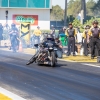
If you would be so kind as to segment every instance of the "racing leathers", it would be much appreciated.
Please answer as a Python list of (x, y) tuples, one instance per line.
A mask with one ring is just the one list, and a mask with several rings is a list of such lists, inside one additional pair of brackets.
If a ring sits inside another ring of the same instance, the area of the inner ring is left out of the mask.
[[(39, 47), (38, 50), (37, 50), (35, 55), (30, 59), (26, 65), (29, 65), (35, 61), (36, 61), (36, 58), (37, 60), (39, 53), (40, 55), (41, 47), (46, 47), (48, 42), (50, 41), (47, 40), (45, 41), (44, 42), (40, 44), (41, 45), (37, 47)], [(57, 48), (56, 57), (62, 58), (62, 51), (60, 47), (61, 47), (60, 40), (59, 42), (54, 40), (49, 42), (52, 43), (50, 42), (57, 44)], [(60, 51), (61, 51), (61, 52), (60, 53)]]

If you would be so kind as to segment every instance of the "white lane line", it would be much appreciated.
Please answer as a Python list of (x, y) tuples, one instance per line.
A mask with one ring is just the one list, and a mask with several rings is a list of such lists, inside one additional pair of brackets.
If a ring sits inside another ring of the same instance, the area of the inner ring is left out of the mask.
[(96, 67), (100, 68), (100, 66), (98, 65), (89, 64), (85, 63), (81, 63), (82, 65), (93, 66), (91, 67)]
[(0, 93), (12, 99), (13, 100), (27, 100), (23, 98), (7, 90), (5, 90), (5, 89), (0, 87)]

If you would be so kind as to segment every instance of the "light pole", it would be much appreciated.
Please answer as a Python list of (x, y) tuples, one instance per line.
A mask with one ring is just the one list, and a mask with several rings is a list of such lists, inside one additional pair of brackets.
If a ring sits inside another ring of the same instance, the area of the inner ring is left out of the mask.
[(5, 11), (6, 15), (6, 24), (8, 24), (8, 11), (7, 10)]
[(83, 23), (86, 19), (86, 0), (81, 0), (81, 21), (82, 25)]
[(64, 26), (67, 26), (67, 0), (65, 0), (65, 8), (64, 19)]
[(6, 17), (6, 24), (7, 32), (9, 27), (8, 24), (8, 10), (5, 11)]

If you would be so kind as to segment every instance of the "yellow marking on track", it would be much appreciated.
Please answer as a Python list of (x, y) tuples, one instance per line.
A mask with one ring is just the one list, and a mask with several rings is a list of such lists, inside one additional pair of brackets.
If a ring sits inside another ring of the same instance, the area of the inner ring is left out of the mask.
[(62, 58), (65, 60), (78, 62), (97, 62), (97, 58), (91, 59), (91, 57), (87, 56), (81, 56), (77, 55), (79, 56), (67, 56), (69, 57), (65, 56)]
[(0, 94), (0, 100), (12, 100), (12, 99), (2, 94)]

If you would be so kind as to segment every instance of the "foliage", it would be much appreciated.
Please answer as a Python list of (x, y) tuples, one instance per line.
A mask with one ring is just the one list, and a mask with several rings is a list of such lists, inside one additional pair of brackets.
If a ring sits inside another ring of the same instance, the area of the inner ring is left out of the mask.
[(82, 25), (79, 20), (75, 19), (73, 22), (73, 26), (76, 27), (81, 27)]
[(90, 18), (92, 19), (88, 20), (82, 25), (79, 20), (75, 19), (73, 22), (73, 26), (76, 27), (80, 28), (80, 31), (83, 32), (84, 31), (84, 27), (87, 25), (93, 26), (92, 25), (93, 21), (96, 20), (99, 22), (99, 27), (100, 25), (100, 18)]
[(64, 19), (64, 10), (58, 5), (54, 6), (52, 6), (52, 8), (50, 12), (51, 12), (51, 20), (56, 20), (56, 21)]
[(95, 11), (95, 16), (98, 17), (99, 16), (100, 18), (100, 0), (98, 0), (98, 1), (94, 6), (92, 10), (94, 13)]
[(67, 11), (68, 15), (73, 15), (75, 18), (81, 10), (81, 0), (70, 0), (68, 4), (68, 6)]
[(96, 4), (94, 0), (90, 0), (86, 3), (87, 15), (92, 16), (94, 16), (94, 13), (96, 13), (92, 11), (95, 5)]
[[(68, 18), (70, 15), (76, 18), (81, 11), (81, 0), (69, 0), (67, 7), (67, 12)], [(96, 0), (88, 0), (88, 2), (86, 2), (86, 12), (87, 16), (94, 16), (95, 14), (96, 18), (99, 14), (98, 12), (100, 12), (100, 9), (99, 11), (100, 7), (99, 4), (100, 6), (100, 0), (98, 0), (97, 4), (95, 1)], [(61, 20), (59, 21), (64, 20), (64, 10), (58, 5), (54, 6), (52, 6), (51, 13), (51, 20), (56, 21)]]
[(98, 0), (94, 7), (94, 9), (99, 10), (100, 8), (100, 0)]
[[(73, 15), (75, 18), (81, 11), (81, 0), (70, 0), (68, 4), (68, 15)], [(96, 4), (94, 0), (89, 0), (86, 4), (87, 15), (92, 16), (94, 15), (94, 11), (93, 13), (92, 9), (95, 5)]]
[(83, 27), (83, 26), (78, 19), (75, 19), (72, 24), (74, 24), (72, 25), (76, 28), (79, 28), (82, 33), (84, 28)]
[(96, 19), (92, 17), (91, 19), (86, 21), (84, 24), (85, 25), (90, 25), (90, 27), (95, 19), (96, 21)]
[(76, 18), (72, 16), (74, 15), (69, 15), (71, 16), (67, 16), (67, 22), (69, 23), (70, 22), (74, 22), (72, 21)]

